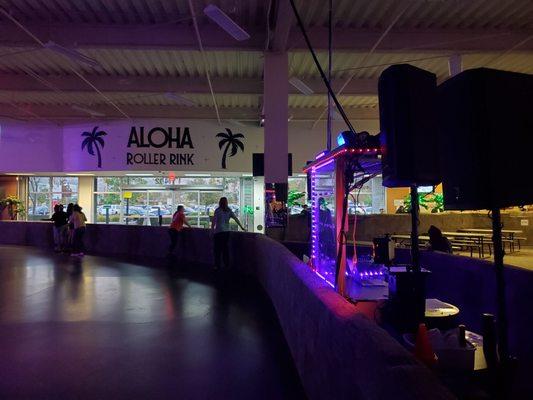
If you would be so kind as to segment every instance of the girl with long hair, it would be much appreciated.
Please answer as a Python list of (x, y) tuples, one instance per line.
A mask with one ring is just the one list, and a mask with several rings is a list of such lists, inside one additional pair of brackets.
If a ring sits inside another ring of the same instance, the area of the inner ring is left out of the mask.
[(237, 217), (229, 207), (228, 204), (228, 199), (225, 197), (221, 197), (219, 201), (219, 206), (215, 211), (211, 227), (214, 232), (214, 246), (215, 270), (220, 269), (222, 260), (227, 269), (229, 265), (229, 251), (228, 246), (230, 227), (230, 219), (233, 219), (242, 230), (245, 231), (245, 229)]

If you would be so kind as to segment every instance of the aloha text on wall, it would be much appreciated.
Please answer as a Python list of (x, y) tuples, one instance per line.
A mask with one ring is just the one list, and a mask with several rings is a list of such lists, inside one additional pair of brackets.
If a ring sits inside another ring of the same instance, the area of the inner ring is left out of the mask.
[[(134, 126), (131, 128), (127, 146), (129, 148), (168, 148), (183, 149), (185, 148), (194, 149), (189, 129), (186, 126), (183, 130), (179, 127), (170, 127), (166, 128), (160, 127), (155, 127), (147, 130), (142, 126), (138, 128)], [(158, 153), (138, 153), (126, 152), (126, 161), (127, 165), (141, 164), (144, 165), (194, 165), (193, 157), (195, 153), (174, 153), (170, 154)]]

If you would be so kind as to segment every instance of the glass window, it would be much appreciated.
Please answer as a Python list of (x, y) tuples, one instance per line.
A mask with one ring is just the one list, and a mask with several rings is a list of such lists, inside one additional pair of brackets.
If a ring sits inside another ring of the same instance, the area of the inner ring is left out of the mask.
[(52, 191), (55, 193), (78, 193), (78, 178), (74, 177), (52, 177)]
[(120, 223), (121, 215), (123, 214), (121, 196), (121, 187), (126, 178), (116, 177), (97, 177), (95, 180), (95, 199), (94, 203), (95, 215), (93, 219), (97, 223)]
[(351, 215), (355, 214), (359, 215), (368, 214), (374, 214), (383, 213), (385, 209), (385, 189), (382, 185), (382, 180), (381, 176), (373, 178), (364, 184), (362, 188), (352, 191), (349, 198), (348, 205), (349, 206), (348, 211)]
[(105, 192), (116, 193), (120, 192), (123, 182), (124, 178), (118, 177), (97, 177), (96, 180), (95, 192)]
[(173, 192), (169, 190), (162, 191), (149, 191), (148, 196), (148, 202), (150, 209), (149, 214), (150, 212), (151, 224), (157, 225), (159, 216), (163, 217), (162, 218), (162, 224), (167, 225), (171, 223), (172, 216), (174, 211), (173, 208)]
[(199, 226), (205, 228), (209, 228), (211, 221), (211, 217), (213, 217), (215, 209), (218, 207), (218, 202), (222, 194), (220, 191), (212, 192), (204, 192), (200, 192), (199, 213)]
[(50, 210), (51, 198), (49, 193), (37, 193), (33, 192), (28, 194), (28, 202), (27, 219), (31, 221), (32, 220), (38, 220), (50, 217)]
[[(162, 177), (137, 176), (124, 178), (116, 177), (95, 177), (95, 220), (99, 223), (113, 223), (146, 224), (157, 225), (160, 214), (164, 225), (169, 225), (173, 214), (178, 205), (183, 205), (189, 222), (192, 226), (208, 228), (211, 223), (211, 219), (221, 197), (226, 196), (233, 211), (239, 216), (240, 212), (241, 177), (180, 177), (175, 179), (174, 184), (179, 186), (163, 187), (171, 184), (168, 178)], [(125, 192), (131, 192), (131, 197), (127, 200), (123, 198)]]
[(50, 177), (30, 177), (29, 180), (29, 192), (33, 193), (38, 192), (50, 192)]
[(125, 202), (124, 209), (125, 221), (129, 224), (135, 224), (140, 225), (144, 224), (147, 216), (148, 195), (148, 191), (131, 191), (131, 198)]
[(70, 203), (77, 203), (78, 199), (78, 178), (74, 177), (52, 177), (52, 210), (55, 205), (58, 204), (68, 205)]
[[(223, 196), (227, 197), (229, 207), (239, 218), (240, 214), (240, 178), (237, 177), (233, 178), (234, 177), (229, 178), (224, 178), (224, 187)], [(218, 199), (217, 202), (218, 205)]]
[(215, 186), (220, 186), (224, 184), (224, 178), (220, 177), (181, 177), (176, 179), (175, 184), (180, 185), (194, 185)]
[(295, 178), (288, 178), (288, 198), (287, 205), (290, 215), (299, 214), (303, 211), (303, 205), (307, 204), (307, 178), (303, 177), (299, 177)]
[(76, 203), (78, 200), (78, 177), (29, 177), (28, 182), (28, 205), (27, 220), (40, 220), (50, 217), (56, 204), (68, 205), (70, 203)]

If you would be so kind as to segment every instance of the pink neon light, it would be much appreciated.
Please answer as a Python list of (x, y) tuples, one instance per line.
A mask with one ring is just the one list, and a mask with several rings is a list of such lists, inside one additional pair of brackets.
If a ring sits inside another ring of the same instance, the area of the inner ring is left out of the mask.
[(378, 148), (354, 149), (347, 149), (345, 148), (340, 150), (332, 152), (326, 157), (320, 159), (320, 161), (309, 167), (304, 168), (302, 172), (308, 172), (310, 168), (312, 172), (315, 172), (317, 168), (320, 168), (326, 165), (330, 161), (349, 151), (351, 153), (355, 152), (362, 153), (364, 152), (369, 153), (375, 153), (380, 152)]

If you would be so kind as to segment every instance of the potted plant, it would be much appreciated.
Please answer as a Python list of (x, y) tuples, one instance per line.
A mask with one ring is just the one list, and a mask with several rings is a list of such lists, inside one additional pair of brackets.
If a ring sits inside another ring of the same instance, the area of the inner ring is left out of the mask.
[(2, 214), (6, 209), (9, 220), (16, 220), (19, 215), (24, 215), (25, 211), (24, 203), (19, 199), (15, 196), (8, 196), (0, 201), (0, 214)]
[[(419, 201), (419, 206), (424, 209), (428, 210), (432, 213), (436, 213), (443, 212), (444, 210), (443, 195), (439, 193), (431, 192), (427, 193), (418, 193)], [(411, 199), (409, 194), (404, 200), (404, 208), (406, 213), (410, 213), (411, 209)]]
[(305, 194), (306, 193), (295, 190), (290, 190), (288, 194), (287, 206), (290, 208), (294, 206), (301, 206), (302, 204), (299, 200), (303, 198)]

